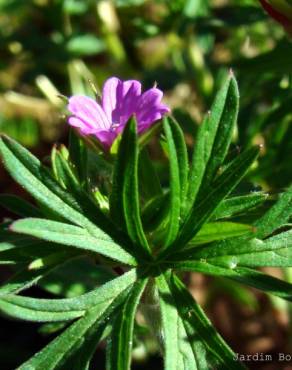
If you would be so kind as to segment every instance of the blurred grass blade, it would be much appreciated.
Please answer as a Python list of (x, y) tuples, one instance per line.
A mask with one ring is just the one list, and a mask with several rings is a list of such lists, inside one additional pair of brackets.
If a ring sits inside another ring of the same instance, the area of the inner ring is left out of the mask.
[(112, 330), (112, 333), (109, 340), (107, 356), (107, 370), (129, 370), (132, 356), (133, 335), (135, 315), (141, 297), (147, 282), (146, 278), (135, 283), (130, 292), (125, 302), (114, 319)]

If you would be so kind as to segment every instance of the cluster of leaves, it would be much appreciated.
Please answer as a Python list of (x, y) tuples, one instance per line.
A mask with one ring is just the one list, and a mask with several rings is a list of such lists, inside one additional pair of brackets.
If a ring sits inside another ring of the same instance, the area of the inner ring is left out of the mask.
[[(3, 135), (0, 142), (0, 151), (5, 166), (13, 178), (36, 199), (36, 207), (19, 198), (2, 194), (0, 203), (24, 218), (1, 226), (0, 260), (2, 264), (14, 264), (18, 272), (0, 287), (0, 311), (11, 317), (30, 321), (55, 324), (64, 330), (52, 342), (22, 365), (18, 369), (88, 369), (93, 355), (99, 342), (107, 340), (107, 369), (129, 370), (134, 337), (135, 319), (138, 310), (156, 337), (165, 361), (165, 370), (218, 368), (239, 369), (242, 365), (234, 360), (234, 354), (213, 326), (198, 303), (188, 291), (181, 278), (182, 272), (193, 271), (234, 280), (288, 300), (292, 298), (292, 285), (256, 270), (263, 266), (291, 266), (292, 233), (288, 225), (292, 212), (292, 188), (281, 194), (277, 201), (267, 200), (267, 195), (261, 192), (236, 197), (233, 192), (258, 156), (260, 147), (253, 147), (231, 158), (228, 151), (237, 120), (239, 97), (236, 79), (230, 74), (199, 129), (191, 163), (182, 130), (173, 118), (164, 118), (161, 145), (169, 160), (169, 186), (163, 187), (147, 152), (147, 146), (137, 136), (135, 119), (130, 119), (122, 135), (116, 157), (107, 159), (95, 154), (72, 132), (69, 147), (54, 148), (51, 156), (52, 168), (48, 168), (18, 143)], [(87, 286), (86, 292), (77, 292), (74, 296), (50, 299), (28, 297), (19, 293), (36, 283), (56, 294), (50, 284), (62, 270), (75, 272), (82, 263), (84, 268), (77, 278)], [(247, 220), (244, 224), (232, 221), (239, 214)], [(89, 275), (93, 276), (93, 283), (87, 283)]]

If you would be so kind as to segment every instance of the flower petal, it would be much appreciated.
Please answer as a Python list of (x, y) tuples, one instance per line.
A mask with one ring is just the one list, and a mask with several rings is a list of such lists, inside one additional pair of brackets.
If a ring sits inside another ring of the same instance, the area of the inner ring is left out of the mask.
[(145, 126), (149, 126), (155, 121), (162, 118), (162, 117), (171, 110), (167, 106), (161, 103), (163, 95), (162, 91), (156, 88), (151, 88), (142, 94), (139, 99), (137, 107), (137, 112), (138, 130), (140, 133), (140, 125), (145, 130)]
[(138, 134), (140, 134), (147, 130), (148, 129), (159, 120), (167, 113), (169, 112), (169, 110), (166, 106), (166, 109), (161, 109), (153, 112), (147, 116), (147, 120), (145, 120), (139, 123), (138, 126)]
[(97, 130), (93, 128), (92, 128), (87, 125), (80, 119), (73, 116), (72, 116), (68, 118), (68, 122), (70, 126), (78, 128), (82, 134), (87, 135), (89, 135), (95, 132)]
[(102, 99), (101, 104), (104, 111), (109, 121), (112, 122), (112, 113), (114, 109), (116, 109), (118, 97), (117, 90), (121, 83), (121, 80), (116, 77), (111, 77), (104, 83), (102, 93)]
[(102, 129), (109, 129), (111, 125), (100, 105), (94, 100), (88, 97), (84, 96), (77, 95), (69, 98), (68, 110), (72, 113), (75, 118), (79, 119), (79, 126), (76, 120), (69, 120), (69, 124), (76, 126), (74, 127), (80, 127), (80, 129), (85, 129), (85, 126), (89, 130), (96, 131)]
[(135, 111), (137, 104), (137, 100), (141, 93), (141, 84), (139, 81), (133, 80), (122, 81), (116, 77), (112, 77), (106, 81), (103, 88), (102, 103), (102, 107), (111, 123), (116, 125), (125, 124), (129, 118)]
[(118, 89), (120, 98), (117, 107), (115, 111), (113, 111), (112, 118), (113, 122), (117, 122), (123, 128), (126, 123), (131, 116), (136, 113), (137, 109), (138, 100), (141, 94), (141, 82), (134, 80), (129, 80), (122, 83), (122, 84)]
[(99, 131), (94, 134), (99, 141), (104, 147), (105, 149), (109, 149), (116, 138), (117, 137), (117, 133), (114, 131), (109, 131), (101, 130), (103, 131)]

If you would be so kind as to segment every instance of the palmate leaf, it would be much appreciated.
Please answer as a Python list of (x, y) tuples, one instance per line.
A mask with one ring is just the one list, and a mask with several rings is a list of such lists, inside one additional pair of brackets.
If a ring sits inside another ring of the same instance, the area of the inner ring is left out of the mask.
[[(14, 179), (36, 198), (39, 202), (58, 216), (86, 229), (93, 236), (98, 234), (98, 238), (104, 230), (111, 233), (124, 245), (128, 245), (128, 238), (124, 237), (117, 233), (111, 222), (106, 218), (98, 207), (87, 197), (82, 193), (76, 192), (74, 195), (70, 194), (61, 187), (51, 175), (48, 169), (41, 165), (37, 158), (19, 144), (4, 136), (0, 138), (0, 153), (2, 156), (4, 164)], [(104, 233), (105, 237), (108, 234)]]
[(113, 323), (112, 330), (108, 343), (107, 360), (107, 370), (130, 370), (131, 355), (133, 340), (134, 321), (137, 307), (148, 279), (140, 279), (132, 288), (125, 302), (116, 316)]
[[(181, 281), (173, 274), (170, 279), (167, 281), (172, 299), (172, 303), (174, 303), (184, 327), (187, 337), (186, 339), (192, 347), (195, 358), (199, 369), (207, 368), (206, 359), (204, 351), (198, 351), (196, 340), (203, 343), (205, 348), (209, 364), (215, 362), (217, 367), (224, 369), (233, 369), (235, 370), (245, 368), (239, 363), (234, 361), (234, 354), (217, 332), (199, 305), (195, 301)], [(164, 301), (167, 301), (168, 297), (164, 295)]]
[(114, 170), (113, 179), (112, 192), (110, 198), (110, 209), (112, 217), (119, 226), (125, 225), (128, 234), (135, 244), (134, 248), (143, 250), (145, 258), (149, 259), (151, 255), (149, 245), (143, 230), (140, 213), (139, 195), (138, 186), (138, 160), (139, 154), (137, 134), (137, 126), (135, 118), (131, 118), (128, 122), (124, 130), (120, 144)]
[(190, 171), (188, 192), (187, 199), (187, 204), (185, 208), (185, 215), (186, 217), (195, 200), (199, 191), (203, 187), (209, 186), (212, 179), (223, 162), (227, 153), (229, 147), (238, 113), (239, 97), (237, 83), (231, 72), (224, 85), (217, 95), (210, 112), (206, 117), (199, 130), (194, 151), (192, 163)]
[(68, 224), (48, 220), (33, 218), (27, 218), (14, 222), (10, 228), (12, 231), (36, 237), (48, 241), (75, 247), (81, 249), (98, 253), (129, 265), (136, 265), (135, 259), (111, 239), (111, 238), (101, 231), (99, 237), (96, 231), (94, 237), (89, 234), (85, 229)]
[(186, 245), (197, 233), (208, 220), (217, 207), (221, 202), (234, 188), (240, 181), (247, 171), (258, 155), (259, 149), (255, 147), (244, 152), (232, 161), (231, 163), (215, 181), (212, 185), (212, 189), (206, 197), (201, 200), (199, 204), (195, 204), (190, 212), (188, 217), (182, 227), (179, 235), (176, 241), (167, 249), (165, 254), (162, 254), (161, 258), (171, 253), (176, 253)]

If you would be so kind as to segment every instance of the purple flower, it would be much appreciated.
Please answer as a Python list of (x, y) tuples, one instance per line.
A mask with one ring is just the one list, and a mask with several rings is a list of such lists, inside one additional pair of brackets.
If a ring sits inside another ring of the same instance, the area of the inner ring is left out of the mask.
[(137, 121), (138, 133), (140, 134), (147, 130), (156, 121), (162, 118), (170, 109), (165, 105), (161, 103), (163, 95), (162, 91), (154, 87), (142, 93), (141, 82), (134, 80), (123, 81), (115, 77), (111, 77), (104, 84), (102, 93), (101, 104), (97, 103), (94, 99), (84, 96), (72, 96), (69, 100), (68, 109), (72, 114), (69, 118), (68, 123), (72, 126), (78, 128), (82, 135), (93, 135), (101, 142), (105, 149), (109, 149), (115, 139), (123, 130), (128, 120), (131, 116), (135, 115)]

